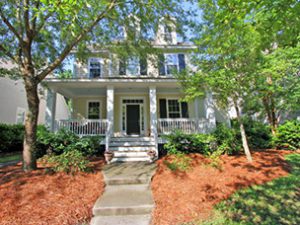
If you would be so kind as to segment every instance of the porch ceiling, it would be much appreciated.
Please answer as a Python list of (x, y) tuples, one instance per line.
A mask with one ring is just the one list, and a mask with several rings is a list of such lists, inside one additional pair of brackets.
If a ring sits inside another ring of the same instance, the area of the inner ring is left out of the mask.
[(164, 93), (170, 93), (174, 92), (176, 93), (180, 92), (180, 84), (174, 79), (159, 79), (155, 78), (151, 79), (140, 79), (136, 78), (132, 79), (115, 79), (109, 78), (111, 79), (70, 79), (66, 80), (56, 79), (47, 79), (44, 83), (51, 89), (67, 97), (92, 96), (106, 95), (106, 90), (107, 86), (113, 86), (115, 89), (115, 93), (148, 93), (150, 86), (157, 86), (157, 92)]

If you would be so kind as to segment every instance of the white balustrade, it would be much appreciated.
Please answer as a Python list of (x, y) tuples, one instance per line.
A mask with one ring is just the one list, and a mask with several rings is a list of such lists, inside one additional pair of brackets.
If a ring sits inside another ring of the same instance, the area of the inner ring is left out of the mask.
[(169, 118), (165, 119), (158, 119), (158, 133), (161, 134), (169, 134), (173, 131), (178, 130), (183, 131), (181, 132), (189, 134), (196, 133), (206, 133), (207, 131), (208, 122), (207, 119), (188, 119), (182, 118), (174, 119)]
[(100, 135), (102, 136), (106, 134), (107, 128), (107, 120), (105, 119), (100, 120), (86, 119), (80, 120), (76, 120), (70, 119), (72, 120), (62, 120), (56, 121), (56, 130), (65, 129), (70, 131), (80, 136), (93, 136)]

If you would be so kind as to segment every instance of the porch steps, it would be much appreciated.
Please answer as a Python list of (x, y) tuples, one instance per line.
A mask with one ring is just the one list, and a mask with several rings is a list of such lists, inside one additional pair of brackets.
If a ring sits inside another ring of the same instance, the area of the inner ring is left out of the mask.
[(150, 157), (148, 156), (147, 152), (151, 150), (156, 150), (155, 142), (153, 137), (112, 137), (110, 140), (109, 146), (109, 150), (113, 151), (114, 153), (114, 157), (112, 161), (113, 162), (123, 162), (146, 161), (150, 161)]

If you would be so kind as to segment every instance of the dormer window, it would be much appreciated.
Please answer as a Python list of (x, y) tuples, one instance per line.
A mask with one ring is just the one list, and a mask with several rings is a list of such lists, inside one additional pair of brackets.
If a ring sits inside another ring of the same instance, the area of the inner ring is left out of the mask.
[(172, 30), (170, 26), (166, 24), (164, 26), (163, 36), (164, 34), (164, 39), (166, 42), (171, 43), (172, 41)]
[(90, 58), (89, 61), (89, 77), (92, 78), (97, 78), (101, 77), (101, 61), (103, 61), (99, 58)]
[(185, 58), (184, 54), (165, 54), (163, 55), (159, 55), (159, 75), (163, 76), (166, 75), (173, 75), (184, 70), (186, 66), (185, 62)]

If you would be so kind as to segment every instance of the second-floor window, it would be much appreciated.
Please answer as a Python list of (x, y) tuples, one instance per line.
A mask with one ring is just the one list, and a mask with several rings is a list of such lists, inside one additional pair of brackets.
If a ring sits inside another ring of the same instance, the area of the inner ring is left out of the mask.
[(90, 58), (89, 61), (89, 77), (92, 78), (97, 78), (101, 77), (101, 59), (99, 58)]
[(146, 58), (132, 57), (127, 59), (121, 59), (119, 62), (119, 75), (137, 76), (142, 75), (147, 75), (147, 62)]
[(163, 76), (166, 75), (173, 75), (184, 70), (186, 67), (185, 59), (185, 55), (183, 54), (166, 54), (162, 55), (159, 55), (159, 60), (158, 64), (159, 68), (159, 75)]

